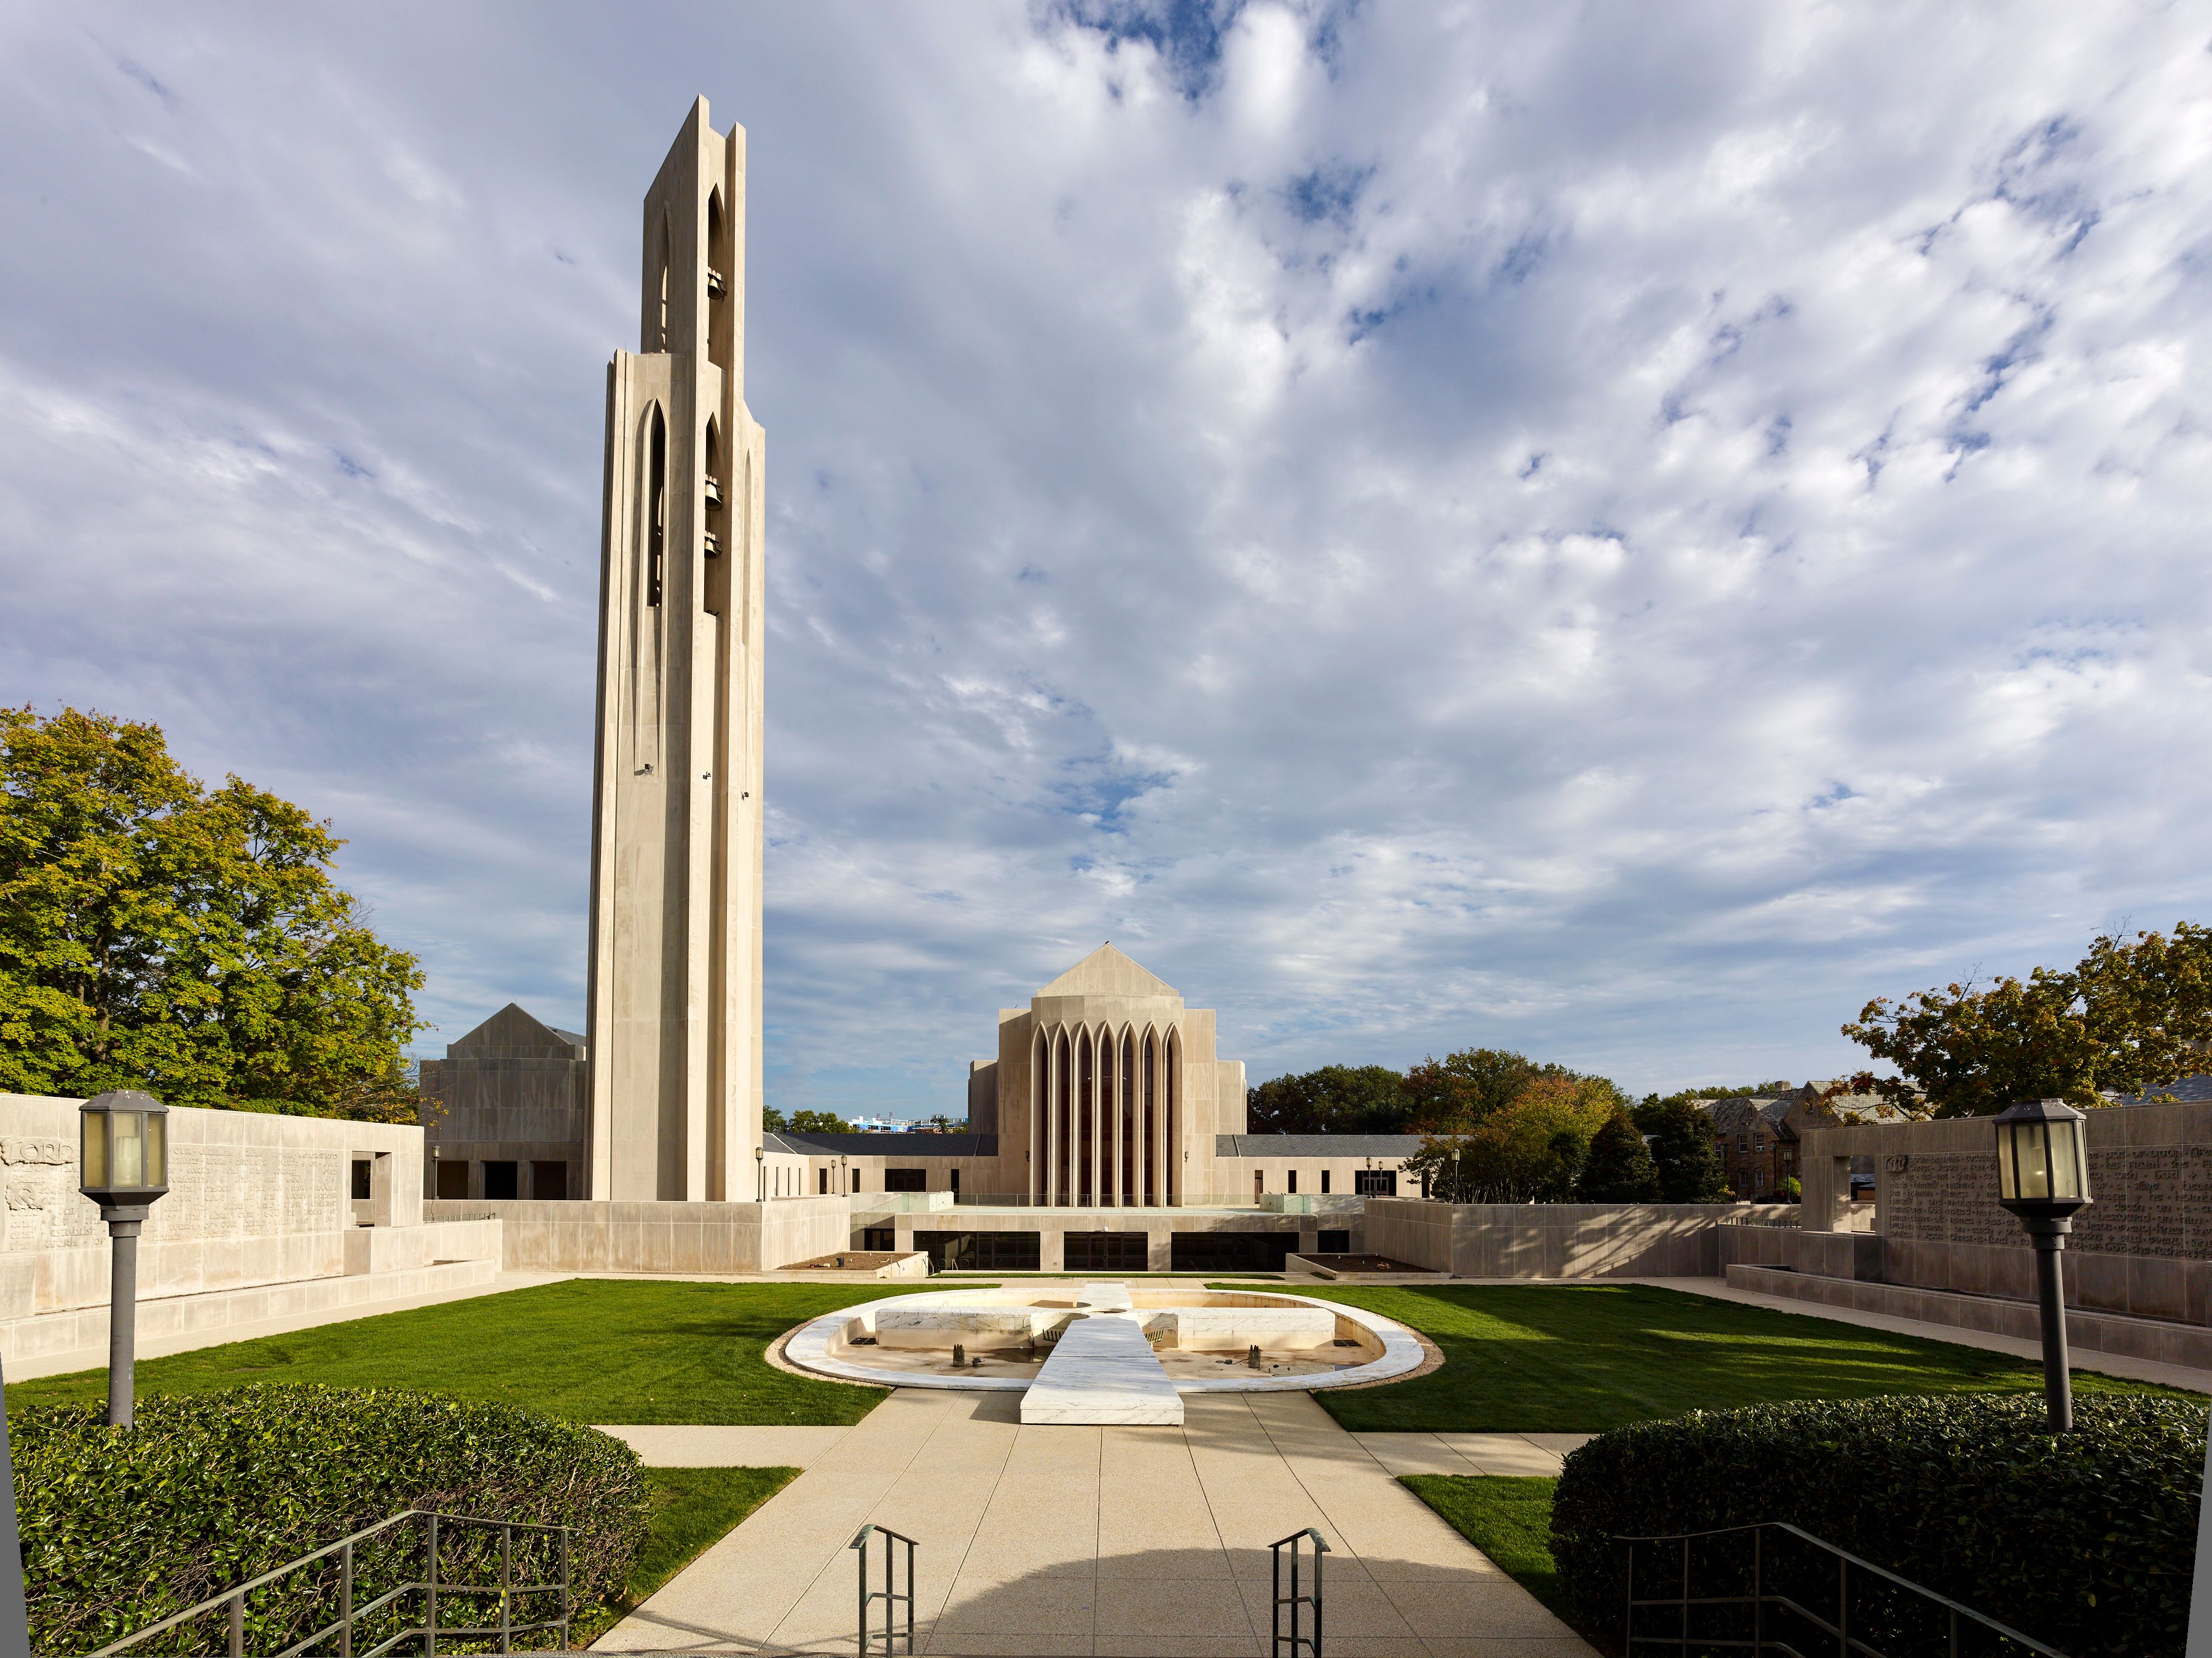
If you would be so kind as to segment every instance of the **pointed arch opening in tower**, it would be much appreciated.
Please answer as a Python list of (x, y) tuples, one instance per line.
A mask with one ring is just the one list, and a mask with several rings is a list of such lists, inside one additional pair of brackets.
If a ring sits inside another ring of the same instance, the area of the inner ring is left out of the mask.
[(720, 188), (716, 186), (708, 197), (705, 270), (708, 301), (708, 355), (710, 361), (726, 367), (730, 335), (726, 311), (727, 283), (722, 270), (727, 257), (725, 248), (725, 220)]
[(656, 352), (665, 352), (671, 349), (670, 326), (670, 279), (671, 252), (670, 232), (666, 217), (664, 214), (659, 222), (655, 242), (657, 311), (651, 349)]
[(661, 604), (664, 578), (666, 523), (667, 441), (665, 421), (657, 403), (652, 410), (648, 457), (648, 504), (646, 592), (647, 606), (657, 607)]
[(718, 418), (710, 415), (707, 422), (703, 439), (703, 505), (708, 514), (719, 514), (724, 504), (721, 440)]

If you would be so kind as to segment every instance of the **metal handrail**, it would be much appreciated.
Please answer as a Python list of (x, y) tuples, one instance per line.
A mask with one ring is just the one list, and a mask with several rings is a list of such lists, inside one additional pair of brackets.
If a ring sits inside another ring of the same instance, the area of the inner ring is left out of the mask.
[[(894, 1654), (900, 1634), (896, 1623), (896, 1608), (903, 1602), (906, 1617), (903, 1635), (908, 1655), (914, 1653), (915, 1554), (916, 1541), (890, 1528), (872, 1523), (862, 1526), (848, 1546), (858, 1556), (857, 1648), (861, 1658), (866, 1658), (879, 1638), (884, 1654)], [(884, 1537), (884, 1588), (871, 1592), (867, 1586), (867, 1544), (872, 1536)], [(903, 1544), (906, 1551), (906, 1589), (902, 1594), (896, 1591), (893, 1544)], [(880, 1637), (871, 1635), (868, 1625), (869, 1607), (878, 1600), (884, 1601), (884, 1625)]]
[[(1271, 1658), (1298, 1658), (1302, 1650), (1311, 1658), (1322, 1658), (1323, 1627), (1323, 1558), (1331, 1550), (1318, 1529), (1310, 1526), (1270, 1545), (1273, 1599)], [(1301, 1544), (1309, 1539), (1311, 1542), (1313, 1586), (1310, 1594), (1300, 1593)], [(1291, 1551), (1291, 1593), (1282, 1593), (1282, 1551), (1287, 1546)], [(1299, 1635), (1300, 1606), (1310, 1608), (1311, 1636)], [(1285, 1607), (1289, 1612), (1291, 1627), (1287, 1636), (1282, 1627)]]
[[(229, 1658), (243, 1658), (246, 1595), (336, 1554), (340, 1558), (340, 1615), (272, 1657), (296, 1658), (332, 1635), (337, 1637), (337, 1658), (376, 1658), (403, 1641), (422, 1637), (428, 1658), (434, 1658), (439, 1637), (498, 1637), (507, 1650), (514, 1636), (555, 1629), (565, 1649), (571, 1618), (570, 1527), (408, 1509), (125, 1637), (90, 1655), (88, 1658), (111, 1658), (155, 1636), (219, 1610), (226, 1612)], [(363, 1605), (355, 1605), (355, 1554), (358, 1546), (410, 1521), (427, 1521), (426, 1577), (404, 1582)], [(501, 1529), (502, 1572), (498, 1584), (441, 1583), (437, 1571), (440, 1523)], [(561, 1576), (555, 1582), (520, 1584), (513, 1582), (513, 1534), (518, 1531), (558, 1535)], [(361, 1654), (353, 1651), (354, 1631), (362, 1620), (416, 1589), (425, 1595), (425, 1622), (402, 1630)], [(487, 1628), (441, 1625), (437, 1613), (440, 1593), (465, 1595), (499, 1595), (501, 1622)], [(516, 1625), (512, 1617), (515, 1596), (558, 1592), (559, 1617)]]
[[(1961, 1619), (2039, 1658), (2067, 1658), (2065, 1654), (1966, 1605), (1787, 1522), (1770, 1521), (1662, 1536), (1615, 1536), (1612, 1540), (1628, 1548), (1623, 1642), (1624, 1658), (1632, 1658), (1638, 1645), (1670, 1645), (1683, 1652), (1723, 1649), (1747, 1649), (1757, 1657), (1771, 1650), (1796, 1658), (1808, 1658), (1786, 1641), (1766, 1631), (1765, 1612), (1771, 1606), (1795, 1614), (1837, 1643), (1837, 1658), (1886, 1658), (1881, 1650), (1850, 1631), (1851, 1574), (1856, 1570), (1916, 1596), (1946, 1615), (1948, 1658), (1960, 1658)], [(1765, 1534), (1771, 1531), (1796, 1540), (1833, 1558), (1837, 1564), (1837, 1619), (1830, 1621), (1787, 1593), (1766, 1588)], [(1690, 1546), (1698, 1540), (1747, 1534), (1753, 1539), (1752, 1588), (1748, 1594), (1692, 1595)], [(1636, 1594), (1635, 1560), (1638, 1545), (1680, 1545), (1680, 1589), (1674, 1595), (1638, 1598)], [(1753, 1616), (1751, 1638), (1692, 1635), (1691, 1608), (1724, 1606), (1749, 1606)], [(1638, 1634), (1635, 1627), (1636, 1612), (1644, 1607), (1674, 1608), (1678, 1619), (1674, 1634)]]

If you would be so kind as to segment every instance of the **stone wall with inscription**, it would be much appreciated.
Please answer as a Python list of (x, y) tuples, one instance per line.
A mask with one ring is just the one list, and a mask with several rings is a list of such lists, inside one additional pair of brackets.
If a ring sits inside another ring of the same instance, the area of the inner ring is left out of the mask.
[[(2069, 1248), (2087, 1251), (2185, 1259), (2212, 1259), (2212, 1144), (2197, 1145), (2090, 1147), (2087, 1157), (2093, 1204), (2076, 1216)], [(1996, 1161), (1993, 1151), (1902, 1155), (1903, 1169), (1883, 1175), (1879, 1190), (1878, 1230), (1896, 1241), (2015, 1245), (2021, 1238), (2019, 1221), (1996, 1202)]]
[[(419, 1128), (265, 1114), (173, 1108), (169, 1114), (170, 1190), (152, 1206), (139, 1246), (142, 1299), (340, 1275), (346, 1272), (346, 1237), (357, 1223), (350, 1187), (355, 1161), (387, 1159), (394, 1225), (419, 1224), (422, 1202), (413, 1172), (422, 1158)], [(97, 1207), (79, 1193), (78, 1101), (0, 1094), (0, 1321), (105, 1303), (108, 1295), (109, 1244)]]
[[(2090, 1113), (2085, 1129), (2092, 1204), (2076, 1215), (2065, 1257), (2069, 1297), (2077, 1305), (2145, 1316), (2212, 1324), (2212, 1102), (2114, 1108)], [(1997, 1202), (1994, 1130), (1987, 1118), (1937, 1121), (1832, 1130), (1808, 1136), (1804, 1155), (1806, 1225), (1830, 1212), (1852, 1157), (1870, 1158), (1876, 1173), (1876, 1230), (1884, 1241), (1882, 1277), (1890, 1284), (2023, 1298), (2034, 1294), (2033, 1258), (2016, 1219)]]

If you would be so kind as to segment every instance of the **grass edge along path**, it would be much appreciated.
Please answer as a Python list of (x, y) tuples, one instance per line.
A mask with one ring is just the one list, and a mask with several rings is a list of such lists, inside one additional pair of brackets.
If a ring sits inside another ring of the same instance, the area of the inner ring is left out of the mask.
[[(1444, 1365), (1430, 1375), (1372, 1388), (1318, 1392), (1313, 1396), (1349, 1431), (1598, 1431), (1687, 1412), (1809, 1398), (2040, 1391), (2040, 1365), (1998, 1351), (1645, 1284), (1596, 1282), (1586, 1284), (1298, 1285), (1295, 1293), (1374, 1310), (1417, 1329), (1443, 1351)], [(2075, 1369), (2076, 1392), (2170, 1394), (2172, 1390)]]
[[(765, 1348), (796, 1324), (840, 1307), (933, 1288), (929, 1284), (729, 1283), (578, 1278), (139, 1360), (135, 1387), (141, 1396), (208, 1392), (259, 1381), (386, 1388), (508, 1403), (583, 1424), (850, 1425), (867, 1415), (889, 1391), (810, 1379), (769, 1365)], [(9, 1383), (9, 1409), (105, 1399), (105, 1368)]]
[(794, 1467), (649, 1467), (643, 1471), (652, 1505), (647, 1536), (632, 1566), (621, 1600), (578, 1620), (571, 1631), (571, 1645), (586, 1645), (610, 1630), (800, 1473)]
[(1410, 1474), (1399, 1476), (1401, 1483), (1565, 1623), (1577, 1624), (1560, 1584), (1551, 1547), (1551, 1514), (1556, 1477)]

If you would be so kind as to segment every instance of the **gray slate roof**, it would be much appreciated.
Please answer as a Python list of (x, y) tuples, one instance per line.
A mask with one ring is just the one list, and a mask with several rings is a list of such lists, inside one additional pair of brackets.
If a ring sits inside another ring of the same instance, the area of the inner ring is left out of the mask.
[[(2162, 1087), (2146, 1090), (2148, 1095), (2167, 1094), (2179, 1103), (2212, 1100), (2212, 1073), (2202, 1073), (2180, 1078)], [(2145, 1095), (2112, 1096), (2112, 1103), (2118, 1105), (2133, 1105), (2145, 1102)]]
[(907, 1133), (798, 1133), (788, 1131), (763, 1136), (769, 1150), (796, 1155), (878, 1156), (894, 1158), (994, 1157), (998, 1155), (998, 1136), (994, 1133), (954, 1134)]
[(1309, 1157), (1313, 1158), (1366, 1157), (1400, 1158), (1410, 1157), (1420, 1149), (1422, 1140), (1418, 1135), (1356, 1134), (1218, 1134), (1215, 1138), (1215, 1153), (1218, 1157)]
[(1713, 1101), (1707, 1108), (1717, 1134), (1740, 1134), (1751, 1132), (1755, 1123), (1762, 1131), (1780, 1125), (1797, 1096), (1794, 1095), (1772, 1096), (1740, 1096)]

